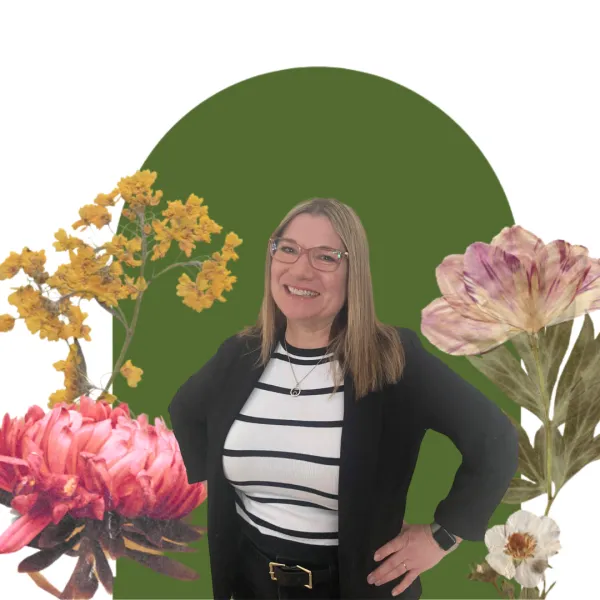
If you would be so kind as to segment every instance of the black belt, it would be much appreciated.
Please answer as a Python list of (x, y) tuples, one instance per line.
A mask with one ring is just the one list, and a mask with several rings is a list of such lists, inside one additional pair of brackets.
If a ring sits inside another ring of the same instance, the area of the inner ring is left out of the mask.
[(310, 569), (302, 565), (285, 563), (280, 560), (273, 560), (262, 552), (250, 539), (244, 536), (249, 551), (248, 555), (244, 555), (243, 560), (252, 560), (251, 568), (263, 569), (267, 570), (272, 580), (277, 582), (280, 586), (291, 587), (296, 587), (303, 586), (311, 589), (315, 586), (324, 583), (330, 583), (334, 577), (338, 577), (338, 570), (336, 565), (332, 564), (325, 567), (319, 567)]

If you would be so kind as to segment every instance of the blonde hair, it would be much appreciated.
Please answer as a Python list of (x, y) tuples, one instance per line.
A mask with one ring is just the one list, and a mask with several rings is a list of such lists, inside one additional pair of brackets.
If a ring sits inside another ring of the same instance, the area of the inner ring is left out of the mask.
[[(405, 364), (404, 351), (396, 328), (382, 323), (376, 318), (370, 270), (368, 241), (363, 225), (353, 209), (333, 198), (314, 198), (300, 203), (290, 210), (273, 233), (272, 237), (282, 236), (292, 219), (303, 213), (327, 217), (348, 251), (348, 269), (346, 302), (333, 321), (329, 337), (328, 352), (332, 352), (341, 369), (336, 375), (334, 393), (342, 383), (344, 376), (351, 372), (357, 401), (372, 391), (380, 390), (387, 384), (393, 384), (401, 377)], [(261, 308), (256, 323), (243, 329), (237, 336), (259, 336), (261, 341), (257, 365), (266, 365), (278, 340), (278, 336), (286, 324), (286, 319), (272, 297), (270, 280), (272, 256), (267, 246), (265, 267), (264, 292)]]

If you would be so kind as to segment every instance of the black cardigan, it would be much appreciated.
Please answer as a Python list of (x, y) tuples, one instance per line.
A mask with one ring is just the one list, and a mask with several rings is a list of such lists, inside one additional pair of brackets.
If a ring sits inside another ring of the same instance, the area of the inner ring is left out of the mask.
[[(380, 564), (372, 559), (376, 550), (399, 534), (405, 513), (407, 495), (422, 440), (428, 428), (448, 436), (463, 456), (448, 495), (437, 506), (433, 519), (464, 540), (483, 541), (489, 520), (505, 493), (518, 467), (518, 437), (514, 426), (497, 406), (440, 360), (424, 349), (416, 333), (409, 328), (397, 327), (405, 352), (406, 366), (398, 382), (363, 398), (356, 403), (351, 375), (344, 379), (344, 411), (339, 474), (339, 565), (341, 597), (349, 599), (388, 598), (401, 577), (380, 586), (368, 585), (366, 576)], [(168, 408), (174, 433), (179, 444), (189, 483), (208, 481), (208, 537), (213, 593), (216, 600), (230, 600), (240, 538), (233, 487), (225, 479), (222, 463), (222, 452), (227, 433), (265, 368), (253, 366), (261, 349), (257, 338), (239, 338), (235, 335), (226, 340), (211, 359), (179, 388)], [(419, 576), (398, 598), (420, 598), (422, 588)]]

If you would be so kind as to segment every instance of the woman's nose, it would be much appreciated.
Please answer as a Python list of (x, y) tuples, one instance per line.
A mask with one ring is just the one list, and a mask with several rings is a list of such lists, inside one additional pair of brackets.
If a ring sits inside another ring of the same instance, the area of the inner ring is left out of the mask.
[(309, 274), (313, 272), (313, 268), (311, 264), (307, 253), (303, 253), (296, 262), (290, 265), (294, 272), (299, 273), (305, 273)]

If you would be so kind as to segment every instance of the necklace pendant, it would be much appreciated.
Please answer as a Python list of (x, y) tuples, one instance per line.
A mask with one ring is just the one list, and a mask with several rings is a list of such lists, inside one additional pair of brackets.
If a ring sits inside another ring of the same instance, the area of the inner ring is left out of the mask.
[(300, 391), (301, 391), (299, 387), (296, 386), (290, 390), (290, 395), (295, 397), (300, 395)]

